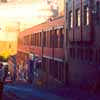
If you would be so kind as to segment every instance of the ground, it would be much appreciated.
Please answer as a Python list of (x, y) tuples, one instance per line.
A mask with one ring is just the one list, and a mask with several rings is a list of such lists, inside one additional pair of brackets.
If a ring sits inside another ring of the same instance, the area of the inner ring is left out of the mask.
[(100, 100), (100, 93), (94, 94), (92, 93), (91, 95), (89, 92), (83, 91), (78, 90), (80, 89), (67, 88), (65, 92), (63, 90), (62, 92), (63, 88), (61, 91), (57, 90), (58, 89), (51, 91), (44, 89), (41, 88), (41, 89), (31, 85), (31, 84), (24, 82), (14, 82), (16, 83), (7, 84), (5, 85), (4, 90), (3, 96), (3, 100)]
[(51, 93), (44, 90), (38, 89), (29, 84), (25, 83), (20, 82), (22, 83), (20, 83), (16, 82), (18, 83), (10, 84), (6, 84), (4, 89), (4, 93), (3, 100), (66, 100), (64, 98), (60, 96), (56, 96), (56, 95)]

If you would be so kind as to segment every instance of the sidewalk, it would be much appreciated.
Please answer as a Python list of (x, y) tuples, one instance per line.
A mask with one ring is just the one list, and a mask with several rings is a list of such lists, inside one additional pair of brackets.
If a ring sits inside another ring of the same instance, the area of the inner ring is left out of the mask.
[[(67, 87), (63, 86), (58, 86), (60, 85), (56, 86), (56, 84), (54, 88), (52, 84), (50, 84), (44, 87), (41, 87), (40, 90), (43, 91), (41, 90), (49, 92), (58, 96), (60, 96), (64, 98), (65, 99), (69, 98), (68, 97), (72, 99), (70, 100), (100, 100), (100, 91), (96, 92), (96, 93), (89, 91), (78, 88), (77, 88), (74, 86), (72, 86), (68, 85)], [(37, 88), (39, 87), (34, 87)]]

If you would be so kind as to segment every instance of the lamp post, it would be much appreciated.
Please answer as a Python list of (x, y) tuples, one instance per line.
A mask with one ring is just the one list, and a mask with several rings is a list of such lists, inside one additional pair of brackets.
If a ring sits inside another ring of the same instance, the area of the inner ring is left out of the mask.
[[(17, 40), (16, 42), (17, 44), (17, 50), (18, 51), (18, 47), (19, 43), (19, 38), (20, 26), (20, 22), (18, 20), (17, 25), (18, 25), (17, 34), (17, 38), (16, 36)], [(19, 65), (19, 56), (17, 52), (16, 58), (16, 63), (18, 67)], [(19, 77), (18, 76), (18, 78), (19, 78)]]

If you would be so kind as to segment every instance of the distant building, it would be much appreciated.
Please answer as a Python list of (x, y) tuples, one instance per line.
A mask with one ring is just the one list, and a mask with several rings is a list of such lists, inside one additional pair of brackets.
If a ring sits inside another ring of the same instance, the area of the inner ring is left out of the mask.
[(4, 56), (2, 57), (6, 58), (10, 55), (15, 55), (17, 52), (17, 41), (0, 41), (0, 56)]
[(16, 78), (16, 55), (12, 55), (14, 56), (10, 56), (8, 59), (8, 67), (12, 80), (15, 80)]
[(6, 0), (0, 0), (1, 3), (6, 3), (8, 1)]

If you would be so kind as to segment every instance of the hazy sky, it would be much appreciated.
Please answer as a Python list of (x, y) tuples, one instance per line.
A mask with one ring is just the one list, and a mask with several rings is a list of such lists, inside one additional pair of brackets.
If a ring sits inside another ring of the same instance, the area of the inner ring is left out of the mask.
[[(52, 13), (48, 8), (48, 4), (47, 6), (46, 0), (8, 0), (8, 3), (0, 3), (0, 40), (16, 40), (17, 34), (15, 33), (18, 33), (18, 29), (23, 30), (27, 28), (40, 23), (45, 21), (48, 18), (45, 16), (51, 16), (52, 14)], [(63, 0), (58, 0), (61, 1), (65, 1)], [(62, 7), (63, 6), (59, 7), (62, 8)]]
[(17, 34), (15, 34), (19, 32), (17, 32), (19, 27), (20, 27), (20, 30), (22, 30), (26, 28), (30, 27), (36, 24), (40, 23), (46, 19), (42, 17), (42, 18), (40, 17), (42, 13), (40, 11), (40, 14), (37, 10), (42, 8), (42, 1), (44, 0), (9, 0), (8, 3), (1, 3), (0, 6), (0, 40), (16, 40)]

